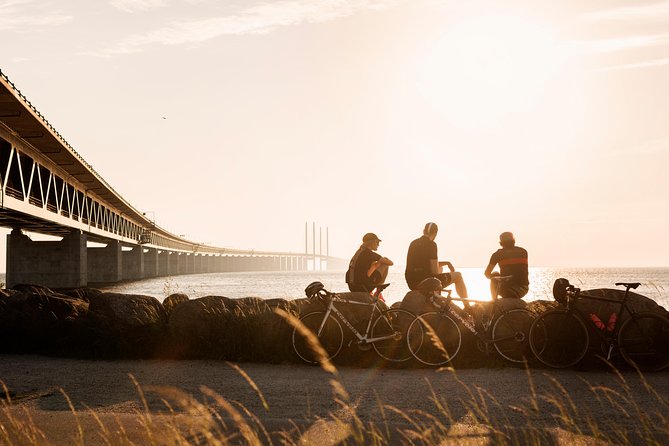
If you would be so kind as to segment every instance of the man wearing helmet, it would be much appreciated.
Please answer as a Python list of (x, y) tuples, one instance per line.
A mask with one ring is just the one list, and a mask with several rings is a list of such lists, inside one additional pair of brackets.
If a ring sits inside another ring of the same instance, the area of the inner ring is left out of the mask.
[[(510, 232), (503, 232), (499, 238), (499, 242), (502, 248), (493, 253), (490, 259), (489, 263), (484, 272), (485, 276), (491, 280), (490, 287), (493, 299), (499, 295), (504, 298), (523, 298), (527, 293), (529, 288), (528, 271), (528, 254), (526, 250), (515, 245), (515, 240), (514, 235)], [(503, 281), (493, 280), (492, 279), (500, 276), (510, 276), (509, 279)], [(493, 270), (498, 263), (500, 268), (500, 272), (493, 272)]]
[[(437, 246), (434, 241), (438, 231), (438, 226), (434, 223), (427, 223), (424, 228), (423, 235), (411, 243), (408, 250), (405, 277), (408, 285), (411, 290), (417, 290), (420, 283), (425, 279), (429, 277), (437, 277), (445, 288), (452, 283), (455, 284), (457, 294), (462, 298), (468, 298), (467, 290), (462, 277), (461, 273), (457, 272), (450, 261), (438, 261)], [(443, 266), (447, 266), (450, 272), (443, 273)]]
[(351, 259), (348, 270), (346, 274), (346, 281), (351, 291), (357, 291), (370, 292), (374, 289), (376, 285), (384, 283), (388, 273), (389, 266), (394, 265), (391, 260), (375, 252), (378, 248), (381, 240), (373, 233), (368, 233), (363, 236), (362, 244)]

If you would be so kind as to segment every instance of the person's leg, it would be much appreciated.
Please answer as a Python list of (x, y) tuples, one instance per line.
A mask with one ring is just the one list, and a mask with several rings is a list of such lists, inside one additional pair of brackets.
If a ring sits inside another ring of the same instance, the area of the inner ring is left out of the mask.
[(496, 271), (491, 273), (490, 284), (490, 288), (491, 296), (492, 300), (495, 300), (501, 293), (502, 289), (502, 285), (503, 285), (501, 281), (495, 278), (500, 276), (500, 274)]
[(510, 286), (502, 286), (499, 293), (501, 297), (506, 298), (511, 298), (520, 299), (524, 297), (527, 293), (529, 289), (527, 286), (521, 285), (514, 285)]
[(377, 268), (375, 272), (378, 272), (380, 277), (379, 282), (375, 282), (378, 283), (385, 283), (385, 281), (388, 275), (389, 269), (389, 265), (382, 264)]
[(455, 284), (456, 291), (459, 296), (464, 299), (468, 298), (467, 288), (466, 287), (463, 279), (461, 273), (457, 272), (450, 273), (452, 282)]

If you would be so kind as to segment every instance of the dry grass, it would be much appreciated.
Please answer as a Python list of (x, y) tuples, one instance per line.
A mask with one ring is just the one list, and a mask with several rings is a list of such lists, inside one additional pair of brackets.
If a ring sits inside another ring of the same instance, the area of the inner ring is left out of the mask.
[[(653, 407), (643, 407), (622, 374), (617, 373), (617, 386), (612, 388), (586, 382), (590, 396), (598, 402), (602, 412), (585, 412), (561, 383), (552, 378), (551, 391), (540, 393), (535, 389), (533, 372), (527, 369), (529, 404), (503, 405), (488, 389), (464, 383), (453, 369), (443, 369), (465, 392), (466, 397), (459, 401), (450, 401), (431, 387), (430, 399), (435, 411), (402, 410), (387, 404), (377, 395), (376, 400), (380, 417), (373, 421), (364, 421), (344, 385), (337, 369), (328, 359), (318, 341), (293, 315), (281, 310), (276, 310), (286, 321), (308, 339), (322, 369), (329, 374), (333, 400), (338, 408), (325, 417), (313, 420), (307, 425), (294, 423), (292, 429), (272, 433), (263, 425), (262, 418), (239, 403), (203, 386), (197, 396), (186, 393), (174, 387), (142, 387), (133, 376), (129, 377), (136, 388), (140, 405), (133, 417), (127, 418), (88, 410), (77, 412), (66, 393), (61, 391), (71, 411), (68, 422), (70, 427), (64, 435), (51, 437), (41, 428), (42, 424), (29, 407), (16, 403), (5, 385), (0, 411), (0, 445), (34, 445), (57, 444), (88, 445), (239, 445), (336, 445), (341, 444), (364, 445), (408, 444), (443, 445), (486, 445), (490, 444), (529, 445), (560, 444), (578, 445), (633, 444), (666, 444), (669, 439), (669, 398), (657, 393), (642, 375), (638, 375), (647, 393), (653, 397)], [(234, 364), (230, 364), (243, 378), (259, 399), (266, 413), (272, 412), (261, 391), (248, 374)], [(164, 406), (162, 411), (150, 410), (144, 392), (152, 392), (161, 396)], [(466, 409), (466, 416), (453, 416), (455, 404)], [(620, 419), (629, 420), (621, 425)]]

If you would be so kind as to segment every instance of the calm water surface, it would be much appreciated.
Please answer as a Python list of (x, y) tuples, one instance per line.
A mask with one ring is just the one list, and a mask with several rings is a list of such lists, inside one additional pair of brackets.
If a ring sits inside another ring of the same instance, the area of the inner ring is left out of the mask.
[[(124, 283), (104, 288), (105, 290), (124, 293), (150, 295), (162, 300), (171, 293), (179, 292), (187, 294), (191, 299), (209, 295), (217, 295), (235, 298), (253, 296), (264, 298), (279, 298), (292, 299), (304, 297), (304, 289), (311, 281), (322, 281), (329, 291), (347, 291), (343, 272), (309, 271), (307, 272), (263, 272), (198, 274), (156, 278)], [(669, 268), (530, 268), (530, 291), (524, 300), (552, 299), (552, 285), (555, 279), (563, 276), (580, 289), (615, 288), (614, 282), (640, 282), (644, 285), (635, 291), (656, 301), (669, 309)], [(471, 298), (489, 299), (488, 282), (483, 275), (483, 268), (461, 268)], [(385, 301), (392, 303), (401, 300), (408, 291), (403, 275), (403, 268), (398, 268), (390, 273), (388, 280), (392, 285), (384, 291)]]

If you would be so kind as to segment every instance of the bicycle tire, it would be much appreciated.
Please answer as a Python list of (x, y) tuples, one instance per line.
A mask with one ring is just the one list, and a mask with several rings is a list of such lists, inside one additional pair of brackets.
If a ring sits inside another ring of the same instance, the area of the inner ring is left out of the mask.
[(492, 342), (497, 352), (505, 359), (511, 362), (518, 363), (522, 363), (529, 359), (532, 354), (529, 344), (529, 331), (534, 319), (533, 314), (524, 309), (514, 309), (501, 313), (496, 319), (492, 328)]
[(371, 330), (371, 338), (387, 336), (397, 332), (401, 335), (396, 339), (392, 338), (371, 343), (373, 348), (380, 357), (387, 361), (394, 362), (403, 362), (412, 358), (412, 355), (408, 348), (406, 340), (406, 335), (409, 325), (415, 318), (415, 314), (403, 309), (389, 309), (374, 320)]
[(552, 368), (566, 368), (578, 364), (586, 355), (589, 344), (589, 335), (583, 319), (572, 312), (562, 309), (557, 309), (545, 312), (536, 318), (530, 329), (529, 340), (531, 351), (540, 362)]
[(624, 322), (620, 329), (618, 336), (618, 344), (621, 355), (626, 362), (644, 372), (655, 372), (663, 370), (669, 367), (669, 319), (653, 313), (636, 313)]
[(414, 357), (420, 362), (426, 365), (433, 366), (438, 366), (443, 365), (453, 360), (459, 352), (462, 337), (460, 329), (456, 322), (447, 315), (441, 312), (427, 312), (415, 318), (409, 326), (407, 333), (407, 342), (409, 350)]
[[(339, 352), (343, 344), (343, 332), (340, 322), (330, 314), (325, 322), (319, 336), (318, 331), (325, 317), (325, 313), (321, 311), (317, 311), (308, 313), (300, 317), (299, 321), (303, 325), (315, 336), (322, 347), (325, 351), (328, 359), (334, 358)], [(293, 328), (292, 343), (295, 353), (304, 361), (310, 364), (318, 364), (320, 361), (309, 341), (297, 328)]]

